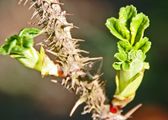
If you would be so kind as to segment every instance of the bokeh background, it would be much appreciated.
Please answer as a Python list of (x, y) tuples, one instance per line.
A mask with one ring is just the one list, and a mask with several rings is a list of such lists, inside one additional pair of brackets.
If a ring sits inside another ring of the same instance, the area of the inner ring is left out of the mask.
[[(143, 107), (136, 112), (130, 120), (168, 120), (168, 47), (168, 0), (162, 0), (158, 1), (154, 0), (63, 0), (61, 1), (66, 4), (62, 7), (71, 14), (72, 12), (73, 16), (68, 16), (69, 21), (70, 21), (80, 28), (72, 31), (75, 38), (85, 39), (86, 41), (81, 43), (81, 48), (90, 51), (89, 57), (103, 56), (104, 60), (104, 64), (102, 69), (103, 75), (102, 79), (107, 80), (107, 94), (110, 98), (114, 92), (115, 87), (114, 84), (114, 72), (111, 68), (111, 65), (114, 60), (113, 56), (116, 50), (116, 39), (109, 33), (104, 24), (107, 18), (113, 16), (117, 17), (119, 8), (126, 5), (131, 4), (135, 5), (139, 11), (141, 11), (148, 15), (151, 21), (151, 24), (146, 33), (152, 42), (152, 48), (149, 53), (147, 60), (150, 62), (151, 68), (150, 70), (146, 72), (145, 77), (134, 101), (130, 104), (128, 106), (125, 111), (140, 103), (143, 103)], [(0, 120), (91, 120), (90, 115), (81, 116), (82, 106), (75, 113), (72, 118), (69, 118), (70, 111), (77, 99), (73, 93), (66, 90), (60, 85), (51, 83), (48, 78), (42, 79), (39, 73), (33, 70), (27, 69), (15, 60), (12, 59), (7, 56), (0, 56)], [(0, 0), (0, 44), (4, 41), (6, 37), (15, 34), (24, 27), (31, 26), (29, 24), (32, 11), (28, 11), (28, 6), (24, 7), (17, 4), (18, 0)]]

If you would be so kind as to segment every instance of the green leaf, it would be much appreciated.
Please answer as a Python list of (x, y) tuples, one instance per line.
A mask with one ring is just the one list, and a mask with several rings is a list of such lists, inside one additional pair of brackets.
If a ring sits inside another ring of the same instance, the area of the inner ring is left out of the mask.
[(143, 51), (143, 53), (147, 53), (151, 47), (151, 43), (147, 37), (144, 38), (140, 40), (140, 41), (136, 43), (135, 48), (137, 51), (139, 49)]
[(130, 33), (128, 29), (127, 30), (126, 26), (117, 19), (112, 17), (112, 18), (107, 19), (106, 24), (107, 27), (114, 36), (121, 40), (126, 41), (124, 40), (129, 40), (130, 38)]
[(14, 54), (18, 54), (18, 55), (23, 53), (24, 50), (26, 50), (22, 47), (18, 45), (16, 45), (16, 47), (15, 45), (10, 53), (11, 55)]
[(114, 62), (113, 65), (112, 65), (115, 70), (121, 70), (121, 66), (123, 62)]
[(151, 46), (152, 43), (149, 41), (148, 40), (142, 48), (141, 46), (141, 50), (145, 53), (146, 53), (150, 50)]
[(119, 97), (124, 98), (122, 97), (127, 98), (130, 96), (134, 95), (136, 91), (140, 85), (142, 81), (144, 73), (143, 71), (139, 73), (132, 78), (132, 81), (130, 80), (132, 82), (128, 83), (128, 85), (124, 88), (126, 89), (124, 89), (120, 92), (121, 93), (116, 96), (121, 96)]
[(144, 62), (144, 69), (149, 69), (150, 67), (149, 63), (148, 62)]
[(6, 52), (1, 46), (0, 49), (0, 53), (1, 55), (5, 55), (6, 53)]
[(39, 70), (37, 71), (41, 71), (43, 66), (45, 56), (46, 56), (43, 46), (42, 48), (41, 46), (39, 55), (38, 60), (38, 62), (37, 60), (35, 67), (34, 65), (34, 69)]
[[(11, 54), (10, 55), (14, 54), (14, 56), (18, 56), (20, 54), (22, 54), (25, 50), (30, 49), (31, 49), (31, 46), (32, 48), (34, 43), (33, 41), (33, 37), (37, 36), (38, 34), (39, 36), (40, 30), (36, 28), (27, 28), (23, 29), (20, 33), (18, 37), (18, 35), (14, 35), (7, 39), (5, 43), (6, 44), (3, 44), (0, 48), (0, 54), (6, 55), (9, 54), (7, 55)], [(15, 54), (19, 54), (17, 55)]]
[(131, 51), (132, 46), (131, 45), (128, 41), (119, 41), (117, 44), (117, 45), (119, 52), (123, 52), (121, 51), (128, 52), (130, 49)]
[(28, 37), (33, 38), (39, 35), (41, 31), (40, 29), (36, 28), (25, 28), (22, 30), (21, 31), (19, 34), (20, 37), (24, 36)]
[(132, 18), (136, 16), (137, 12), (136, 8), (132, 5), (128, 5), (130, 6), (122, 7), (120, 10), (119, 15), (119, 19), (123, 24), (124, 22), (124, 24), (129, 30), (130, 26), (130, 22), (132, 21)]
[(137, 50), (132, 49), (128, 54), (128, 60), (130, 61), (134, 61), (132, 60), (136, 59), (137, 55), (136, 57), (137, 51)]
[(130, 69), (130, 63), (128, 62), (123, 62), (122, 67), (123, 71), (126, 71)]
[(136, 53), (136, 59), (141, 60), (139, 61), (144, 61), (146, 57), (146, 56), (143, 52), (142, 50), (138, 50)]
[(0, 53), (4, 55), (10, 55), (11, 57), (16, 59), (26, 66), (30, 68), (33, 68), (36, 64), (36, 63), (38, 60), (39, 55), (38, 51), (36, 51), (33, 47), (33, 37), (37, 36), (40, 32), (40, 30), (35, 28), (27, 28), (23, 29), (20, 33), (19, 36), (17, 35), (12, 36), (5, 41), (5, 44), (0, 47)]
[(131, 43), (132, 45), (136, 42), (140, 40), (143, 36), (144, 35), (144, 31), (149, 25), (149, 18), (142, 13), (141, 13), (139, 14), (138, 14), (133, 18), (130, 26), (131, 34)]
[[(115, 77), (116, 89), (115, 94), (119, 94), (120, 92), (120, 87), (119, 84), (120, 86), (119, 76), (120, 75), (116, 75)], [(118, 72), (116, 73), (118, 74)]]
[[(34, 68), (34, 67), (36, 64), (39, 58), (38, 59), (39, 55), (38, 51), (37, 51), (33, 48), (25, 50), (24, 49), (23, 56), (25, 57), (17, 58), (18, 62), (19, 61), (24, 65), (29, 68), (35, 69)], [(16, 58), (16, 56), (15, 55), (11, 55), (11, 57)]]
[(115, 105), (124, 106), (126, 105), (133, 100), (136, 92), (139, 86), (142, 81), (145, 69), (149, 69), (149, 64), (145, 62), (146, 54), (144, 53), (148, 52), (151, 46), (151, 42), (146, 38), (144, 37), (144, 33), (145, 29), (149, 26), (149, 20), (147, 16), (146, 16), (142, 13), (137, 14), (137, 10), (134, 6), (130, 5), (131, 6), (122, 7), (120, 10), (119, 15), (119, 19), (113, 18), (114, 17), (107, 19), (106, 25), (112, 34), (119, 39), (121, 40), (117, 42), (118, 51), (114, 56), (117, 60), (118, 61), (113, 63), (113, 68), (117, 71), (116, 78), (116, 89), (114, 97), (113, 101), (111, 102)]
[(22, 43), (24, 48), (28, 48), (33, 47), (34, 43), (33, 38), (28, 37), (24, 36), (20, 39), (22, 39)]
[(114, 56), (116, 59), (123, 62), (127, 60), (127, 55), (123, 50), (122, 52), (116, 53)]
[(15, 36), (11, 36), (10, 38), (6, 39), (5, 45), (4, 43), (1, 47), (1, 51), (0, 49), (1, 52), (0, 53), (4, 55), (9, 55), (12, 51), (12, 49), (16, 46), (17, 42), (18, 38), (19, 39), (17, 35), (13, 35)]
[(143, 60), (147, 57), (146, 56), (143, 52), (142, 50), (138, 50), (132, 49), (128, 54), (128, 59), (129, 61), (133, 61), (137, 59), (141, 61), (145, 61)]

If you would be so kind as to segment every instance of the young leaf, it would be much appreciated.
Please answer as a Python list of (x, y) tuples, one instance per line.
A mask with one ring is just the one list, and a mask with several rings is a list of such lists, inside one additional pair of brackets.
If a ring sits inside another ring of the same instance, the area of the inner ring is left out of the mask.
[(6, 52), (3, 47), (0, 47), (0, 54), (2, 55), (6, 55)]
[(22, 38), (21, 36), (22, 43), (24, 48), (28, 48), (33, 47), (34, 42), (33, 39), (33, 38), (25, 36), (23, 36)]
[[(25, 50), (24, 51), (22, 56), (24, 57), (20, 57), (16, 59), (19, 61), (24, 65), (29, 68), (32, 68), (33, 69), (36, 64), (38, 60), (38, 53), (39, 55), (38, 51), (37, 51), (33, 48)], [(10, 56), (13, 58), (16, 58), (15, 54)]]
[(26, 28), (22, 30), (19, 34), (20, 35), (16, 35), (12, 36), (6, 40), (5, 44), (0, 47), (1, 49), (0, 48), (0, 53), (4, 55), (9, 55), (13, 58), (15, 58), (19, 61), (26, 66), (30, 68), (34, 68), (34, 65), (35, 67), (37, 60), (38, 62), (38, 53), (39, 55), (38, 51), (36, 51), (33, 47), (33, 37), (37, 36), (40, 32), (40, 30), (35, 28)]
[(144, 35), (144, 31), (149, 25), (149, 18), (142, 13), (141, 13), (139, 14), (138, 14), (133, 18), (130, 26), (131, 34), (131, 45), (132, 45), (136, 42), (140, 40), (143, 36)]
[(138, 50), (136, 54), (137, 58), (135, 58), (141, 61), (144, 61), (146, 57), (145, 53), (141, 50)]
[(117, 105), (123, 107), (133, 100), (133, 99), (138, 88), (143, 78), (143, 76), (145, 69), (149, 69), (149, 64), (145, 62), (144, 62), (146, 57), (145, 53), (149, 50), (151, 46), (151, 42), (149, 42), (148, 38), (143, 38), (144, 33), (145, 29), (149, 26), (149, 21), (148, 17), (143, 14), (144, 13), (137, 14), (136, 8), (134, 6), (130, 5), (131, 6), (122, 7), (120, 10), (119, 15), (119, 19), (111, 18), (107, 19), (106, 25), (114, 36), (121, 40), (117, 42), (118, 50), (118, 52), (113, 56), (118, 60), (112, 64), (115, 70), (117, 70), (116, 81), (116, 90), (113, 101), (112, 102), (113, 105)]
[(125, 52), (129, 52), (127, 51), (131, 50), (132, 46), (131, 45), (128, 41), (120, 41), (117, 43), (118, 51), (120, 52), (124, 51)]
[(9, 55), (12, 51), (15, 46), (16, 46), (17, 42), (19, 39), (20, 38), (16, 35), (12, 36), (10, 38), (6, 39), (6, 43), (1, 46), (1, 50), (0, 54), (7, 55)]
[(39, 70), (37, 71), (41, 71), (44, 63), (44, 59), (46, 55), (45, 52), (44, 48), (42, 46), (40, 49), (40, 53), (38, 55), (38, 62), (37, 60), (35, 67), (34, 65), (34, 69)]
[(136, 16), (137, 12), (136, 8), (132, 5), (124, 7), (123, 6), (120, 10), (119, 15), (119, 19), (123, 24), (124, 22), (124, 24), (129, 30), (130, 26), (130, 22), (132, 21), (132, 18)]
[(140, 41), (135, 44), (135, 49), (138, 50), (139, 49), (143, 51), (143, 53), (144, 53), (148, 52), (151, 47), (151, 43), (147, 37), (144, 38), (140, 40)]
[(114, 62), (113, 65), (112, 65), (115, 70), (121, 70), (121, 66), (123, 62)]
[[(120, 83), (119, 76), (120, 75), (116, 75), (115, 77), (116, 89), (115, 94), (119, 94), (121, 90), (120, 91), (120, 86), (118, 85), (120, 85), (119, 81)], [(118, 73), (118, 72), (117, 71), (117, 73)]]
[(130, 61), (134, 61), (132, 60), (136, 59), (137, 55), (136, 57), (137, 50), (132, 49), (129, 53), (128, 51), (128, 60)]
[(118, 19), (114, 18), (109, 18), (108, 20), (107, 18), (106, 25), (107, 27), (114, 36), (121, 40), (125, 41), (130, 39), (130, 32), (129, 31), (124, 24), (119, 21)]
[(133, 95), (134, 95), (139, 86), (142, 81), (142, 80), (144, 73), (143, 71), (139, 73), (132, 78), (132, 82), (130, 79), (131, 82), (126, 86), (124, 90), (122, 90), (122, 92), (116, 96), (118, 96), (124, 98), (128, 98)]
[(125, 71), (129, 70), (130, 68), (130, 63), (125, 61), (126, 62), (123, 62), (122, 66), (122, 70)]
[(116, 59), (123, 62), (127, 60), (127, 55), (123, 50), (122, 52), (116, 53), (114, 56)]
[(33, 38), (40, 34), (41, 30), (37, 28), (25, 28), (22, 30), (21, 31), (19, 34), (20, 37), (26, 36), (27, 37)]

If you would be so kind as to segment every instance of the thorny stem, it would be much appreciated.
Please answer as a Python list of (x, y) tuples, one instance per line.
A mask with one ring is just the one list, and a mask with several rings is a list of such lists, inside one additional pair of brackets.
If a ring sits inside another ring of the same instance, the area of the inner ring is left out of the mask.
[[(66, 88), (73, 91), (79, 96), (79, 100), (78, 100), (76, 105), (71, 114), (72, 115), (77, 106), (85, 102), (86, 106), (85, 105), (83, 114), (90, 113), (92, 113), (93, 120), (126, 120), (135, 110), (130, 111), (130, 114), (126, 114), (126, 116), (121, 115), (121, 112), (113, 113), (110, 112), (109, 105), (104, 103), (108, 100), (105, 94), (104, 89), (104, 83), (100, 78), (101, 74), (100, 73), (93, 75), (91, 75), (90, 70), (92, 69), (93, 65), (94, 62), (100, 59), (101, 58), (94, 58), (84, 57), (80, 54), (84, 52), (87, 52), (78, 48), (78, 42), (81, 40), (72, 38), (70, 29), (71, 30), (75, 26), (71, 23), (67, 22), (66, 17), (67, 13), (60, 8), (63, 4), (58, 1), (60, 0), (31, 0), (31, 3), (30, 8), (34, 7), (35, 9), (34, 14), (33, 12), (32, 18), (36, 17), (37, 15), (38, 19), (38, 23), (37, 23), (46, 33), (47, 39), (42, 42), (41, 44), (45, 49), (45, 51), (47, 51), (56, 57), (54, 61), (60, 65), (63, 70), (63, 76), (61, 76), (62, 79), (61, 84)], [(28, 1), (29, 0), (25, 0), (25, 5)], [(51, 81), (55, 82), (54, 80)], [(22, 2), (22, 0), (19, 1)]]

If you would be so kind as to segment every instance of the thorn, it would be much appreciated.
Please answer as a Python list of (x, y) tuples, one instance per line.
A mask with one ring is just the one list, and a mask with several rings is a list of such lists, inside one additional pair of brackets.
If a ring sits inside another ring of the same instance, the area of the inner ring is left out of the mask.
[(53, 55), (58, 56), (58, 54), (52, 51), (47, 49), (46, 52), (47, 52)]
[(78, 29), (80, 28), (78, 26), (74, 26), (73, 24), (73, 28)]
[(97, 74), (100, 74), (103, 66), (103, 59), (104, 58), (100, 59), (100, 63), (97, 71)]
[(70, 117), (71, 117), (79, 105), (80, 105), (86, 101), (87, 97), (85, 96), (84, 96), (80, 98), (75, 104), (70, 113)]
[(79, 52), (87, 54), (89, 54), (89, 52), (84, 50), (79, 50)]
[(56, 4), (60, 5), (64, 5), (64, 3), (57, 2), (53, 2), (52, 4), (51, 2), (51, 5)]
[(86, 40), (80, 39), (76, 39), (74, 38), (72, 39), (80, 42), (84, 42)]
[(23, 5), (25, 6), (27, 4), (28, 0), (25, 0), (25, 1)]
[[(69, 90), (70, 89), (70, 85), (68, 85), (65, 87)], [(66, 83), (65, 84), (66, 86)]]
[(32, 16), (31, 19), (33, 19), (38, 13), (38, 11), (35, 11)]
[(74, 14), (69, 13), (65, 13), (66, 16), (74, 16)]
[(34, 2), (28, 9), (30, 10), (37, 2)]
[(36, 46), (43, 46), (44, 48), (44, 44), (41, 42), (37, 43), (36, 42)]
[(127, 119), (136, 111), (143, 105), (141, 104), (140, 104), (136, 106), (123, 116), (125, 117), (123, 118)]
[(90, 61), (101, 60), (104, 58), (102, 57), (98, 57), (94, 58), (89, 58)]
[(56, 80), (51, 80), (52, 83), (58, 83), (58, 81)]

